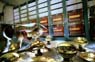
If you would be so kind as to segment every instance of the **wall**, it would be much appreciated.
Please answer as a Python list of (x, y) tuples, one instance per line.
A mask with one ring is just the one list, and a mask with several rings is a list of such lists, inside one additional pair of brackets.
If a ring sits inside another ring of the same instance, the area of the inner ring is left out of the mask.
[(3, 20), (3, 8), (5, 4), (4, 5), (1, 1), (0, 4), (0, 24)]
[(94, 6), (95, 4), (95, 0), (93, 0)]
[(4, 4), (0, 2), (0, 13), (2, 13), (3, 8)]
[(13, 24), (13, 7), (11, 6), (6, 6), (4, 9), (4, 23), (9, 24)]

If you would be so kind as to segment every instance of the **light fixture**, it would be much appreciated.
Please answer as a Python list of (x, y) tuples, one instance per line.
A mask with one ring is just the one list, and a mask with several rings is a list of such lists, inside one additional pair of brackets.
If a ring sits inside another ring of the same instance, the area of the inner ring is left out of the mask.
[(32, 27), (36, 25), (36, 23), (29, 23), (27, 24), (23, 24), (20, 26), (28, 27)]

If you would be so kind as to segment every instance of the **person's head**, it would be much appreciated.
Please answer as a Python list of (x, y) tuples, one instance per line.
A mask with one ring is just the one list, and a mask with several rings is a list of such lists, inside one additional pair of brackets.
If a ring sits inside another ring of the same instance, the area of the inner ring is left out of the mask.
[(2, 34), (6, 39), (11, 40), (14, 34), (14, 28), (13, 30), (12, 26), (8, 25), (5, 25), (7, 26), (3, 28), (2, 33)]

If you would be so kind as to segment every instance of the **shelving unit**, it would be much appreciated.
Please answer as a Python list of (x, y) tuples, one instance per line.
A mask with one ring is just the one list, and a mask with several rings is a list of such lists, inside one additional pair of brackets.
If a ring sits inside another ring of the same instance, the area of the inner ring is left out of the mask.
[(63, 19), (63, 14), (56, 14), (58, 15), (54, 15), (52, 16), (53, 20), (53, 26), (54, 36), (64, 36), (64, 32)]
[(89, 11), (90, 15), (89, 13), (90, 18), (89, 16), (90, 28), (90, 34), (91, 40), (95, 40), (95, 6), (93, 6), (89, 8)]
[(47, 36), (49, 34), (48, 25), (48, 17), (44, 17), (40, 18), (40, 24), (46, 27), (42, 29), (44, 30), (42, 31), (44, 31), (42, 36)]
[(30, 23), (37, 23), (36, 19), (32, 19), (31, 21), (30, 19)]
[(69, 32), (70, 34), (68, 35), (73, 36), (80, 36), (84, 35), (84, 31), (83, 18), (83, 14), (82, 9), (75, 9), (77, 10), (70, 11), (68, 12), (69, 18)]

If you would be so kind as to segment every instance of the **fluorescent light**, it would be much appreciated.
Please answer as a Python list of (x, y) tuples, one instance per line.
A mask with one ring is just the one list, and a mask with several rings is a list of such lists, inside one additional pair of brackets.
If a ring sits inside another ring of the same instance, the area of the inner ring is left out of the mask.
[(32, 27), (36, 25), (36, 23), (30, 23), (28, 24), (23, 24), (20, 26), (31, 27)]

